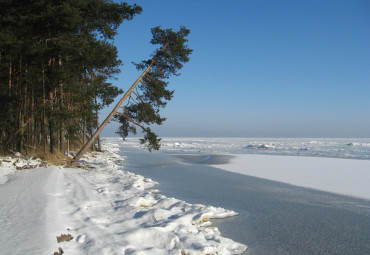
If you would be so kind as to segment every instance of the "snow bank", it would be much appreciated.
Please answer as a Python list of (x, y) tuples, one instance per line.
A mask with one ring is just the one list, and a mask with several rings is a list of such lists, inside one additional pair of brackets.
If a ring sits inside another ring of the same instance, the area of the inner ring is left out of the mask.
[(23, 170), (30, 169), (46, 165), (46, 163), (39, 159), (33, 159), (33, 157), (25, 158), (19, 153), (15, 153), (15, 157), (0, 157), (0, 185), (5, 183), (9, 180), (9, 176), (14, 173), (18, 170)]
[(235, 154), (228, 164), (218, 164), (213, 166), (224, 170), (266, 179), (277, 181), (299, 186), (340, 194), (352, 196), (361, 198), (370, 199), (370, 187), (369, 183), (370, 177), (370, 160), (362, 160), (315, 157), (283, 156), (262, 155)]
[[(9, 176), (9, 172), (14, 172), (7, 184), (0, 185), (0, 199), (7, 209), (0, 212), (0, 248), (4, 254), (51, 254), (61, 247), (66, 254), (179, 254), (240, 254), (247, 249), (245, 245), (234, 242), (229, 239), (222, 237), (218, 229), (214, 227), (210, 227), (212, 218), (222, 218), (237, 215), (234, 211), (196, 204), (190, 204), (174, 198), (167, 198), (158, 192), (158, 184), (150, 179), (126, 171), (122, 171), (119, 165), (124, 159), (116, 154), (119, 149), (118, 145), (106, 143), (102, 153), (92, 153), (86, 156), (81, 160), (81, 164), (89, 166), (89, 171), (78, 169), (52, 167), (27, 171), (3, 170), (11, 168), (3, 165), (0, 176)], [(35, 190), (26, 188), (22, 194), (22, 201), (12, 202), (17, 195), (19, 187), (9, 188), (17, 182), (12, 180), (13, 175), (15, 180), (26, 180), (28, 187), (39, 187)], [(19, 217), (32, 219), (38, 215), (42, 215), (42, 220), (36, 221), (37, 227), (30, 220), (25, 228), (20, 224), (13, 224)], [(22, 207), (27, 208), (35, 196), (38, 200), (39, 206), (32, 211), (28, 210), (26, 214), (22, 214)], [(56, 237), (62, 234), (69, 234), (73, 237), (73, 241), (58, 243)], [(12, 215), (8, 214), (16, 204), (18, 213)], [(16, 237), (19, 232), (26, 233), (23, 238)], [(7, 241), (10, 237), (14, 237), (11, 243)], [(9, 227), (3, 229), (3, 224)], [(14, 199), (7, 199), (10, 195)], [(6, 223), (1, 219), (8, 219)]]

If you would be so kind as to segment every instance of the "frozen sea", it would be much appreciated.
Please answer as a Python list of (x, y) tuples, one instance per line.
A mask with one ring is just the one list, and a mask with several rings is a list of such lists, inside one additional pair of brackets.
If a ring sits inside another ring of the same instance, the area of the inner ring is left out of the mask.
[[(257, 154), (276, 155), (299, 156), (328, 157), (354, 159), (370, 159), (370, 138), (283, 138), (163, 138), (161, 150), (175, 153), (180, 152), (195, 153), (199, 152), (204, 153), (217, 153), (240, 154)], [(126, 143), (135, 146), (135, 139), (128, 139)]]
[(235, 210), (239, 215), (225, 220), (213, 221), (223, 235), (248, 246), (247, 254), (265, 255), (274, 254), (370, 254), (370, 200), (335, 194), (255, 177), (222, 170), (215, 166), (228, 163), (234, 155), (253, 155), (260, 154), (267, 155), (294, 156), (323, 159), (327, 158), (368, 164), (370, 159), (370, 139), (278, 139), (246, 138), (163, 138), (161, 151), (150, 153), (142, 149), (137, 139), (130, 138), (121, 143), (121, 153), (125, 158), (125, 169), (159, 181), (159, 188), (164, 195), (185, 200), (191, 203), (200, 203)]

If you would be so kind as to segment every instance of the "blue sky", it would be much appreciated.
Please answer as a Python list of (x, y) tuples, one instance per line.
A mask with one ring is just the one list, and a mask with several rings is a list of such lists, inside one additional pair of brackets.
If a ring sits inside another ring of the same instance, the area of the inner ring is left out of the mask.
[[(143, 7), (143, 12), (132, 20), (121, 25), (115, 42), (119, 51), (119, 56), (123, 61), (122, 71), (114, 84), (125, 90), (129, 88), (139, 74), (132, 65), (130, 61), (140, 61), (148, 58), (154, 49), (149, 42), (151, 38), (150, 27), (160, 26), (176, 30), (181, 26), (185, 26), (191, 30), (188, 46), (194, 50), (189, 61), (181, 71), (181, 76), (170, 79), (170, 87), (175, 90), (175, 95), (162, 114), (168, 119), (162, 126), (154, 129), (162, 136), (256, 137), (370, 137), (370, 0), (247, 0), (221, 1), (140, 0), (142, 1), (126, 1), (131, 4), (136, 3)], [(110, 125), (102, 132), (106, 137), (114, 134), (115, 125)], [(109, 111), (105, 109), (102, 113), (102, 118)]]

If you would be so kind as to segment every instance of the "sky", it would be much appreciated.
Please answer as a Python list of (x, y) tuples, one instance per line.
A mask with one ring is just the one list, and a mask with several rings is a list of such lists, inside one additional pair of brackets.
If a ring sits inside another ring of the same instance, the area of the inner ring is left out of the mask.
[[(167, 137), (370, 137), (370, 0), (235, 0), (231, 1), (207, 0), (157, 0), (125, 1), (142, 6), (143, 12), (132, 20), (123, 23), (118, 30), (118, 34), (114, 42), (118, 49), (119, 57), (123, 62), (122, 70), (113, 83), (124, 90), (128, 90), (139, 74), (131, 63), (147, 59), (155, 48), (150, 43), (151, 36), (150, 28), (157, 26), (178, 30), (181, 25), (191, 30), (188, 40), (188, 47), (194, 50), (189, 60), (180, 71), (181, 75), (170, 79), (170, 88), (175, 90), (174, 97), (161, 114), (168, 119), (163, 125), (154, 129), (160, 136)], [(103, 136), (113, 136), (117, 125), (109, 125), (103, 132)], [(113, 105), (101, 112), (102, 120)]]

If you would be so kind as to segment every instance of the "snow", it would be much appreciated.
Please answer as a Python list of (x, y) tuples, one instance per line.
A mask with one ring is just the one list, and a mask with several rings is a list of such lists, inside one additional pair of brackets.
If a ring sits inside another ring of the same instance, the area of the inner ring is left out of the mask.
[[(85, 168), (63, 168), (59, 166), (47, 166), (45, 162), (32, 158), (25, 158), (18, 154), (13, 157), (0, 157), (0, 254), (51, 254), (61, 247), (66, 254), (236, 254), (240, 254), (246, 249), (245, 245), (233, 241), (222, 236), (219, 230), (211, 225), (211, 219), (235, 216), (236, 212), (230, 210), (197, 204), (190, 204), (178, 199), (166, 197), (160, 193), (159, 184), (148, 178), (129, 172), (124, 165), (124, 157), (118, 155), (120, 141), (116, 139), (106, 139), (104, 152), (87, 154), (80, 162)], [(194, 139), (166, 138), (163, 147), (166, 153), (184, 153), (208, 155), (227, 155), (232, 156), (228, 164), (214, 164), (213, 166), (224, 170), (304, 187), (362, 198), (370, 199), (370, 181), (369, 139), (333, 140), (316, 139), (287, 140), (259, 139)], [(72, 241), (57, 243), (57, 236), (68, 234), (74, 237)], [(124, 146), (140, 147), (136, 141), (128, 139)], [(254, 153), (269, 153), (273, 155), (260, 155)], [(300, 156), (282, 156), (281, 153)]]
[(361, 198), (370, 199), (370, 187), (369, 183), (370, 177), (370, 160), (361, 160), (334, 158), (312, 157), (286, 156), (245, 154), (232, 154), (233, 157), (228, 164), (218, 164), (212, 166), (225, 170), (255, 177), (277, 181), (299, 186), (340, 194)]
[(5, 183), (9, 180), (9, 176), (15, 172), (16, 170), (20, 170), (33, 168), (41, 166), (46, 164), (46, 163), (39, 159), (32, 159), (32, 157), (27, 159), (23, 158), (22, 158), (20, 153), (16, 153), (14, 157), (0, 157), (0, 185)]
[[(211, 227), (211, 218), (223, 218), (237, 215), (235, 211), (197, 204), (190, 204), (175, 198), (168, 198), (158, 192), (158, 184), (150, 179), (124, 170), (120, 164), (124, 159), (117, 154), (119, 148), (117, 144), (105, 143), (104, 152), (87, 154), (81, 161), (82, 165), (89, 166), (87, 170), (76, 168), (64, 168), (57, 166), (41, 167), (44, 163), (38, 160), (17, 158), (0, 158), (0, 254), (51, 254), (61, 247), (65, 254), (170, 254), (241, 254), (247, 246), (223, 237), (216, 227)], [(56, 236), (71, 234), (73, 241), (57, 243)]]
[[(195, 153), (212, 153), (255, 154), (278, 155), (321, 157), (343, 158), (354, 159), (370, 159), (370, 138), (319, 138), (315, 139), (309, 138), (163, 138), (161, 141), (162, 146), (160, 150), (164, 151), (178, 153), (178, 152)], [(140, 147), (140, 144), (136, 138), (128, 138), (125, 142), (125, 146), (136, 147)]]
[(271, 149), (271, 150), (275, 149), (275, 146), (267, 144), (262, 144), (260, 145), (249, 145), (245, 147), (245, 149), (260, 150), (266, 150)]

